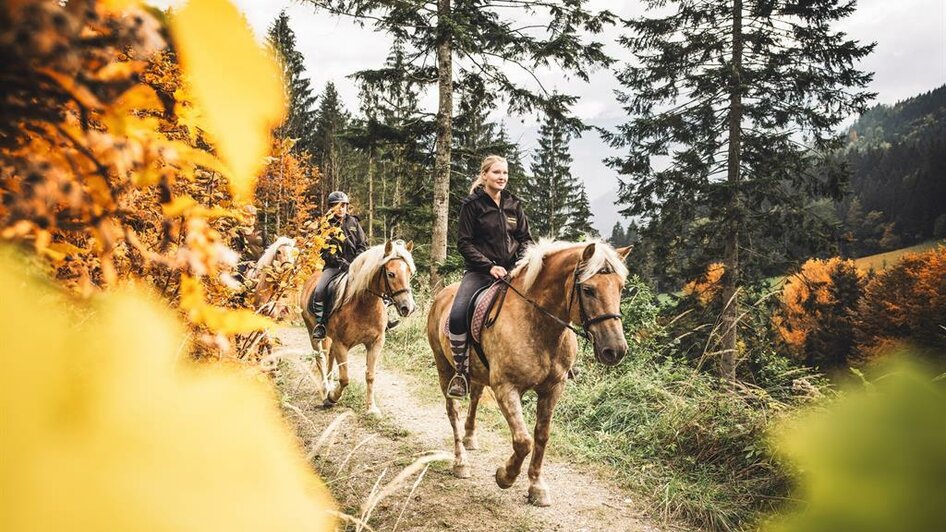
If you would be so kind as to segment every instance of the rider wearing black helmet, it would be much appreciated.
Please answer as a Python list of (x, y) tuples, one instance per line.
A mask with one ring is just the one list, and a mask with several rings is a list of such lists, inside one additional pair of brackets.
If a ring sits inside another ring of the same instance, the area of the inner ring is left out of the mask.
[(328, 197), (327, 201), (331, 214), (330, 224), (340, 228), (343, 238), (333, 237), (322, 250), (321, 255), (324, 262), (324, 266), (313, 295), (312, 309), (317, 325), (313, 328), (312, 336), (317, 339), (325, 338), (326, 332), (325, 326), (327, 314), (324, 307), (327, 288), (331, 279), (341, 272), (346, 271), (355, 257), (367, 249), (366, 237), (357, 217), (349, 213), (349, 198), (343, 191), (333, 191)]

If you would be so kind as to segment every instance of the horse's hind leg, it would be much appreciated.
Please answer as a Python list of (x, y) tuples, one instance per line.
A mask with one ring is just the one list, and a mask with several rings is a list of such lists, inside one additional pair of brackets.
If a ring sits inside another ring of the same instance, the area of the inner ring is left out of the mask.
[(472, 383), (470, 401), (465, 427), (465, 435), (463, 439), (463, 443), (465, 448), (470, 450), (474, 450), (478, 449), (478, 441), (476, 435), (476, 415), (478, 403), (485, 386)]
[(498, 468), (494, 477), (499, 487), (505, 489), (511, 487), (520, 473), (522, 464), (526, 456), (532, 451), (533, 441), (526, 429), (521, 408), (521, 399), (519, 391), (509, 384), (493, 387), (497, 402), (509, 426), (512, 435), (514, 453), (507, 461), (505, 465)]
[(380, 416), (382, 412), (375, 402), (374, 389), (375, 374), (376, 368), (384, 343), (384, 337), (383, 335), (367, 348), (366, 365), (366, 398), (367, 412), (369, 415)]
[(544, 393), (540, 393), (538, 398), (534, 434), (535, 442), (529, 470), (530, 487), (528, 493), (528, 501), (537, 506), (549, 506), (551, 502), (548, 488), (542, 476), (542, 469), (544, 454), (549, 437), (551, 418), (556, 403), (564, 388), (564, 382), (556, 384), (551, 390)]

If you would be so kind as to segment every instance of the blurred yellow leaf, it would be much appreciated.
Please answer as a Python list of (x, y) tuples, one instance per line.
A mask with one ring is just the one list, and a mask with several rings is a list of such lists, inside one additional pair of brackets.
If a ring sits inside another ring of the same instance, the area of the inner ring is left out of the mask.
[(251, 370), (221, 363), (200, 365), (188, 359), (181, 327), (144, 294), (126, 291), (77, 306), (25, 274), (25, 266), (0, 249), (0, 333), (4, 343), (0, 355), (4, 369), (0, 374), (0, 483), (0, 531), (96, 532), (107, 530), (178, 532), (287, 530), (333, 531), (332, 500), (306, 461), (289, 425), (282, 419), (272, 384)]
[(780, 517), (766, 528), (774, 531), (825, 532), (843, 531), (938, 530), (942, 525), (942, 505), (946, 497), (946, 385), (914, 364), (899, 360), (888, 366), (886, 375), (874, 381), (871, 387), (849, 393), (825, 410), (814, 412), (786, 422), (775, 434), (777, 447), (800, 471), (799, 492), (794, 497), (804, 502), (803, 508)]
[(187, 311), (191, 321), (205, 326), (213, 331), (228, 335), (237, 334), (244, 334), (260, 330), (273, 328), (277, 325), (271, 319), (246, 309), (232, 309), (217, 307), (206, 302), (204, 291), (199, 279), (186, 275), (182, 275), (180, 292), (181, 296), (180, 301), (181, 308)]
[(162, 205), (163, 214), (167, 218), (173, 218), (179, 216), (197, 204), (196, 200), (189, 196), (179, 196), (173, 199), (172, 202)]
[(278, 69), (272, 59), (257, 43), (245, 20), (234, 6), (225, 0), (192, 0), (171, 20), (171, 28), (194, 99), (201, 109), (201, 129), (210, 133), (221, 157), (233, 172), (229, 175), (232, 193), (237, 201), (245, 201), (252, 197), (256, 177), (270, 148), (270, 130), (281, 122), (284, 112), (284, 94)]

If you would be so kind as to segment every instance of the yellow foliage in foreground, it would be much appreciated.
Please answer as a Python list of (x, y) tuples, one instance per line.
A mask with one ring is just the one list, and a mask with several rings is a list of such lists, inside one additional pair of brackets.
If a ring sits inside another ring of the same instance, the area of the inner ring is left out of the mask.
[(801, 475), (796, 497), (802, 502), (794, 511), (776, 518), (765, 528), (771, 532), (898, 531), (942, 530), (942, 508), (946, 495), (946, 390), (943, 379), (906, 360), (895, 359), (883, 375), (864, 389), (848, 393), (826, 408), (810, 412), (787, 421), (774, 434), (777, 449), (797, 467)]
[(66, 309), (72, 303), (23, 273), (24, 265), (0, 251), (0, 336), (3, 342), (0, 381), (0, 493), (0, 531), (76, 531), (131, 530), (142, 531), (331, 530), (333, 504), (324, 486), (310, 469), (278, 409), (270, 382), (252, 371), (227, 364), (201, 365), (187, 360), (181, 326), (140, 293), (130, 291), (101, 297), (70, 314)]
[(264, 160), (270, 149), (270, 130), (281, 122), (284, 114), (284, 92), (276, 65), (258, 45), (240, 12), (228, 0), (190, 0), (187, 5), (171, 18), (171, 28), (184, 67), (190, 79), (193, 93), (203, 112), (202, 127), (213, 136), (219, 152), (232, 171), (231, 182), (233, 194), (238, 201), (245, 202), (251, 199), (258, 171), (264, 166)]

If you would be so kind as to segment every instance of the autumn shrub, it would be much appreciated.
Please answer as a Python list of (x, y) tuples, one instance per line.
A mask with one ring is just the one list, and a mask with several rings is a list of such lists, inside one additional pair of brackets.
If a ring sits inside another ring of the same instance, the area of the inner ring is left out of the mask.
[(946, 351), (946, 246), (939, 246), (926, 252), (907, 255), (897, 264), (879, 273), (867, 285), (857, 311), (857, 346), (859, 355), (865, 358), (872, 358), (885, 347), (897, 343), (908, 342), (918, 348), (944, 355)]
[(779, 307), (772, 319), (782, 341), (791, 355), (808, 366), (825, 370), (847, 367), (854, 350), (855, 313), (867, 282), (866, 274), (857, 269), (853, 261), (835, 257), (827, 260), (811, 259), (804, 263), (799, 272), (789, 276), (782, 291)]
[[(294, 232), (304, 253), (319, 254), (326, 226), (296, 206), (301, 182), (318, 177), (306, 163), (284, 155), (284, 143), (272, 142), (270, 132), (282, 118), (284, 97), (278, 72), (234, 7), (220, 0), (194, 1), (167, 19), (165, 14), (127, 2), (25, 0), (0, 6), (0, 87), (0, 239), (30, 249), (61, 285), (84, 297), (132, 280), (147, 284), (182, 312), (202, 353), (243, 356), (232, 341), (273, 324), (246, 307), (244, 294), (253, 287), (238, 285), (232, 274), (240, 257), (229, 247), (236, 231), (247, 223), (244, 206), (253, 202), (258, 173), (264, 172), (259, 187), (265, 205)], [(271, 184), (273, 175), (286, 179), (284, 184)], [(267, 166), (264, 158), (272, 152), (277, 157)]]

